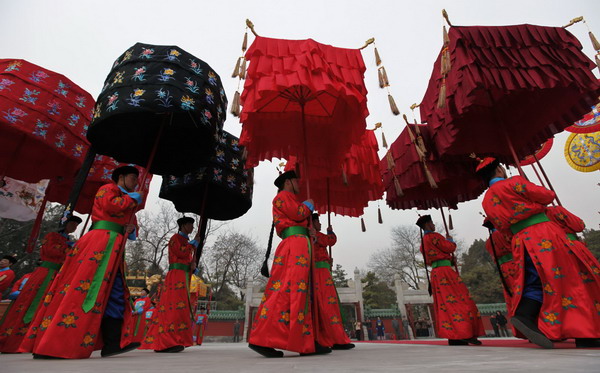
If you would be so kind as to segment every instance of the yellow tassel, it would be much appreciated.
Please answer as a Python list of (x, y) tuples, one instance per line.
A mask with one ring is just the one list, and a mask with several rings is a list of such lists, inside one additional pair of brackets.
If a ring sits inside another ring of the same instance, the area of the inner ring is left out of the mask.
[(388, 98), (391, 110), (394, 115), (399, 115), (400, 113), (398, 108), (393, 97), (390, 95), (392, 94), (388, 94)]
[(395, 166), (393, 156), (391, 150), (387, 152), (386, 157), (388, 170), (393, 170)]
[(424, 172), (425, 170), (426, 177), (431, 187), (431, 188), (436, 189), (438, 188), (438, 186), (429, 169), (428, 168), (426, 163), (424, 162), (423, 161)]
[(378, 51), (377, 47), (375, 47), (374, 50), (376, 64), (378, 67), (381, 63), (382, 62), (379, 54)]
[(232, 74), (232, 78), (234, 78), (238, 76), (239, 75), (241, 60), (244, 57), (239, 57), (237, 60), (235, 67)]
[(380, 207), (378, 207), (378, 222), (379, 224), (383, 224), (383, 221)]
[(389, 86), (389, 80), (386, 72), (385, 67), (381, 66), (380, 69), (384, 85), (387, 86)]
[(443, 78), (439, 93), (438, 101), (437, 106), (439, 108), (444, 108), (446, 104), (446, 80), (447, 79)]
[(236, 91), (234, 95), (234, 97), (231, 108), (230, 113), (237, 117), (240, 115), (240, 95), (239, 91)]
[(385, 84), (382, 73), (380, 69), (378, 69), (378, 74), (379, 84), (380, 88), (384, 88), (385, 86)]
[(242, 50), (244, 53), (247, 49), (248, 35), (247, 31), (246, 30), (246, 34), (245, 32), (242, 45)]
[(362, 232), (366, 232), (366, 228), (363, 217), (361, 217), (361, 228)]
[(444, 24), (443, 29), (443, 40), (444, 46), (447, 46), (449, 43), (450, 42), (446, 27)]
[(394, 183), (396, 191), (396, 193), (398, 197), (402, 197), (404, 195), (402, 189), (398, 180), (396, 176), (394, 174)]
[(346, 172), (344, 167), (342, 167), (342, 175), (343, 183), (346, 187), (348, 185), (348, 181)]
[(240, 70), (239, 75), (240, 79), (245, 79), (246, 75), (246, 60), (247, 59), (243, 58), (243, 62), (240, 67)]
[(388, 148), (388, 145), (384, 134), (382, 130), (382, 144), (383, 148)]
[(454, 228), (453, 224), (452, 217), (450, 214), (450, 210), (448, 210), (449, 218), (449, 230), (453, 230)]
[(597, 52), (600, 52), (600, 43), (591, 31), (589, 31), (589, 36), (591, 40), (593, 47)]

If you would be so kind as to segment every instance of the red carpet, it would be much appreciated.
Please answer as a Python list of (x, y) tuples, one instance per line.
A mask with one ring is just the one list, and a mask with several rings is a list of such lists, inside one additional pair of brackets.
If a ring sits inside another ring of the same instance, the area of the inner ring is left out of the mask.
[[(482, 343), (481, 347), (508, 347), (527, 348), (540, 349), (540, 347), (525, 340), (517, 339), (480, 339)], [(397, 340), (375, 341), (360, 341), (357, 343), (377, 343), (400, 344), (416, 344), (425, 345), (448, 346), (447, 340)], [(575, 349), (575, 340), (568, 340), (563, 342), (554, 342), (554, 349)], [(473, 347), (480, 347), (478, 346), (470, 346)]]

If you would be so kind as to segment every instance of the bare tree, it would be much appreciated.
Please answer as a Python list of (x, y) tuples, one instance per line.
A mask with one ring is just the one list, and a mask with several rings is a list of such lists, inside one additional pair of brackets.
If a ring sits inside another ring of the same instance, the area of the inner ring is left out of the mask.
[(262, 263), (262, 257), (261, 252), (257, 246), (255, 238), (238, 232), (231, 231), (220, 234), (213, 245), (207, 248), (205, 253), (201, 259), (202, 264), (201, 269), (207, 281), (213, 284), (213, 290), (217, 294), (227, 286), (234, 288), (238, 291), (240, 299), (244, 300), (244, 290), (247, 286), (249, 281), (256, 279), (259, 275), (260, 267)]
[(399, 274), (404, 282), (411, 288), (416, 289), (424, 276), (424, 265), (420, 251), (421, 240), (418, 228), (406, 225), (403, 225), (392, 228), (392, 246), (378, 251), (371, 256), (369, 264), (369, 268), (378, 274), (378, 276), (389, 283), (393, 282), (395, 274)]

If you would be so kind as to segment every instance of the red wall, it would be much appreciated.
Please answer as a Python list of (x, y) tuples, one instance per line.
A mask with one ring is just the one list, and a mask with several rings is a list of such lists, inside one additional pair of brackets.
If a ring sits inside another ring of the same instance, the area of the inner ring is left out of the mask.
[[(235, 320), (209, 320), (205, 330), (205, 336), (229, 336), (233, 337), (233, 332)], [(243, 335), (244, 327), (244, 322), (240, 319), (240, 337), (244, 336)]]

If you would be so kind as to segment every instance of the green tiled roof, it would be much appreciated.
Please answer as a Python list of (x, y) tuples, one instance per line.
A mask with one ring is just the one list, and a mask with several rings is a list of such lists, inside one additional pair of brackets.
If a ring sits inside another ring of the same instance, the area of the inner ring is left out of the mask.
[(506, 304), (504, 303), (495, 303), (491, 304), (477, 304), (477, 307), (481, 315), (490, 315), (498, 311), (505, 313), (507, 312)]
[(398, 309), (394, 308), (392, 309), (365, 309), (364, 314), (365, 312), (365, 317), (371, 318), (380, 317), (401, 317), (401, 313)]
[(245, 314), (244, 310), (214, 310), (210, 312), (209, 316), (209, 320), (234, 320), (238, 319), (242, 320), (245, 318)]

